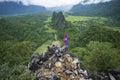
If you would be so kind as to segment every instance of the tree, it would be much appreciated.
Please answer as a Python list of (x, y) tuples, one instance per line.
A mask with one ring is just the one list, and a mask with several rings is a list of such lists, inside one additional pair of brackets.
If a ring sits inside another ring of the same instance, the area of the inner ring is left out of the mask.
[(100, 42), (96, 41), (96, 42), (94, 41), (92, 41), (87, 45), (87, 49), (89, 53), (89, 55), (86, 55), (84, 59), (84, 65), (89, 71), (94, 72), (106, 72), (110, 69), (120, 67), (120, 62), (119, 64), (120, 58), (120, 56), (118, 56), (120, 51), (118, 49), (112, 48), (112, 44), (107, 42)]

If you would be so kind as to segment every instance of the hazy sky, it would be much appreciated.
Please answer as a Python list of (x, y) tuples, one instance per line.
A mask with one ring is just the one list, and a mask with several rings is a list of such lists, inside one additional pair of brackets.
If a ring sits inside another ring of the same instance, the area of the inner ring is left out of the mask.
[[(72, 5), (80, 3), (82, 3), (84, 0), (0, 0), (1, 1), (22, 1), (24, 4), (29, 5), (27, 4), (41, 5), (47, 7), (61, 6), (68, 5)], [(96, 3), (109, 1), (111, 0), (88, 0), (88, 2), (85, 3), (87, 4)], [(86, 2), (87, 0), (85, 0)]]

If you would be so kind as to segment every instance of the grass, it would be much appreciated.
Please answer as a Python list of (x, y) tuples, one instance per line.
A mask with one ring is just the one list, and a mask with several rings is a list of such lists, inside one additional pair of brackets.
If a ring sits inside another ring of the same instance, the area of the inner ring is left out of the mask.
[[(71, 22), (80, 21), (86, 21), (94, 17), (90, 17), (80, 16), (68, 16), (66, 19), (66, 20)], [(95, 16), (94, 18), (96, 18)]]
[(40, 54), (45, 51), (47, 50), (47, 46), (51, 44), (52, 42), (52, 40), (49, 40), (47, 41), (41, 45), (41, 46), (36, 49), (35, 52), (38, 52)]
[[(49, 40), (47, 41), (40, 46), (34, 51), (37, 52), (40, 54), (45, 51), (47, 50), (47, 46), (51, 44), (52, 44), (52, 40)], [(48, 18), (45, 22), (44, 20), (45, 25), (43, 26), (46, 28), (45, 32), (47, 32), (51, 34), (53, 33), (57, 33), (55, 32), (57, 31), (49, 27), (49, 22), (51, 22), (51, 18)]]
[(55, 30), (51, 28), (46, 24), (45, 27), (47, 30), (44, 32), (52, 33), (56, 33), (56, 30)]
[(59, 48), (61, 44), (61, 42), (59, 41), (55, 41), (49, 40), (44, 43), (34, 51), (36, 52), (34, 53), (38, 52), (36, 53), (43, 54), (41, 53), (47, 50), (47, 46), (53, 44), (58, 46)]
[(104, 28), (105, 28), (116, 31), (120, 32), (120, 27), (114, 27), (104, 26)]
[(99, 21), (104, 21), (109, 20), (107, 18), (103, 17), (94, 17), (82, 16), (69, 16), (65, 18), (67, 19), (66, 20), (71, 22), (80, 21), (84, 21), (95, 20), (96, 21), (97, 19), (97, 23)]
[(51, 22), (51, 18), (49, 18), (44, 22), (47, 23)]
[[(66, 20), (71, 22), (75, 27), (77, 27), (82, 30), (83, 29), (88, 29), (89, 27), (96, 26), (104, 27), (105, 26), (112, 26), (112, 21), (113, 23), (112, 19), (104, 17), (95, 17), (81, 16), (70, 16), (66, 17)], [(105, 27), (113, 30), (119, 31), (120, 31), (120, 30), (117, 29), (119, 28), (115, 28), (113, 25), (114, 28), (110, 27), (111, 28), (107, 27)]]
[(44, 26), (47, 30), (44, 32), (52, 33), (56, 33), (56, 30), (49, 27), (49, 23), (51, 22), (51, 18), (48, 18), (45, 22), (44, 20), (45, 26)]

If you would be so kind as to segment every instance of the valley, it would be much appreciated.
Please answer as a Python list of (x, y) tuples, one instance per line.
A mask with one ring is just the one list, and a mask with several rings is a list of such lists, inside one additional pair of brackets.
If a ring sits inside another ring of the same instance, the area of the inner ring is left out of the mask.
[[(68, 49), (70, 52), (70, 54), (83, 59), (82, 64), (82, 66), (86, 69), (91, 73), (99, 72), (104, 71), (105, 73), (108, 69), (120, 67), (119, 63), (120, 57), (118, 56), (120, 51), (120, 36), (119, 38), (120, 33), (120, 29), (118, 24), (114, 23), (113, 19), (108, 17), (97, 17), (79, 16), (75, 16), (67, 14), (67, 16), (65, 16), (65, 18), (67, 25), (64, 27), (61, 26), (57, 27), (58, 26), (53, 26), (51, 18), (52, 18), (52, 15), (45, 13), (39, 13), (35, 14), (30, 14), (20, 15), (8, 17), (2, 17), (0, 20), (0, 48), (1, 58), (0, 62), (1, 64), (0, 69), (3, 73), (0, 73), (0, 77), (12, 80), (13, 78), (16, 80), (19, 78), (24, 80), (26, 79), (28, 80), (33, 78), (35, 76), (30, 76), (30, 72), (26, 71), (26, 66), (27, 62), (32, 54), (36, 52), (40, 54), (45, 51), (47, 46), (57, 41), (59, 41), (60, 46), (63, 46), (63, 39), (65, 32), (68, 32), (69, 38), (69, 44)], [(96, 59), (99, 59), (95, 62), (92, 62)], [(20, 67), (19, 70), (15, 68), (19, 67)], [(106, 62), (102, 63), (105, 59)], [(103, 56), (102, 61), (101, 60), (101, 56), (102, 58)], [(17, 73), (15, 74), (13, 76), (13, 73)], [(116, 20), (116, 22), (120, 22), (118, 21)], [(93, 64), (97, 64), (97, 66), (95, 65)], [(108, 64), (105, 63), (107, 62)], [(5, 67), (6, 69), (3, 68)], [(13, 72), (10, 71), (12, 70)], [(9, 74), (7, 73), (10, 72)]]
[[(104, 72), (107, 73), (109, 69), (120, 68), (120, 62), (119, 64), (120, 58), (119, 54), (120, 52), (120, 26), (119, 11), (117, 12), (119, 13), (114, 16), (110, 16), (113, 15), (112, 11), (109, 17), (106, 13), (102, 13), (101, 12), (104, 12), (104, 10), (100, 11), (101, 15), (97, 14), (99, 11), (98, 12), (97, 10), (95, 14), (84, 12), (85, 11), (81, 12), (76, 7), (78, 8), (82, 6), (78, 4), (79, 5), (73, 6), (73, 8), (68, 12), (55, 12), (47, 11), (31, 13), (27, 13), (19, 15), (20, 14), (9, 16), (4, 16), (0, 15), (0, 80), (35, 80), (35, 76), (31, 75), (31, 72), (27, 69), (27, 65), (29, 61), (31, 56), (33, 53), (37, 53), (41, 54), (47, 50), (47, 46), (52, 44), (56, 44), (60, 47), (64, 46), (64, 41), (63, 43), (64, 35), (67, 31), (68, 35), (68, 39), (69, 41), (68, 50), (70, 54), (80, 59), (81, 66), (89, 72), (89, 74), (96, 73)], [(91, 5), (90, 9), (100, 5), (101, 4), (96, 5), (96, 6), (92, 5)], [(108, 3), (101, 3), (102, 6), (103, 5), (107, 4), (109, 7)], [(113, 6), (115, 4), (109, 3)], [(84, 8), (89, 8), (89, 7), (89, 6)], [(105, 10), (108, 8), (106, 6)]]

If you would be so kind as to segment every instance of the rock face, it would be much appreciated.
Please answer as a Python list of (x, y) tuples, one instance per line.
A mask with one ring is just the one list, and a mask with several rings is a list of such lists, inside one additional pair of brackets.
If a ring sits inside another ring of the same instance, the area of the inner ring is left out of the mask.
[(65, 18), (62, 12), (58, 12), (57, 14), (57, 12), (53, 12), (52, 18), (52, 22), (54, 27), (65, 27), (66, 23)]
[(42, 54), (42, 55), (37, 54), (39, 53), (34, 53), (32, 56), (30, 61), (28, 65), (28, 69), (30, 69), (36, 77), (37, 80), (86, 80), (86, 79), (88, 76), (87, 71), (82, 69), (81, 70), (80, 63), (80, 62), (78, 58), (72, 57), (71, 56), (67, 51), (67, 47), (64, 47), (60, 48), (54, 45), (50, 45), (52, 46), (48, 46), (48, 51), (43, 53)]

